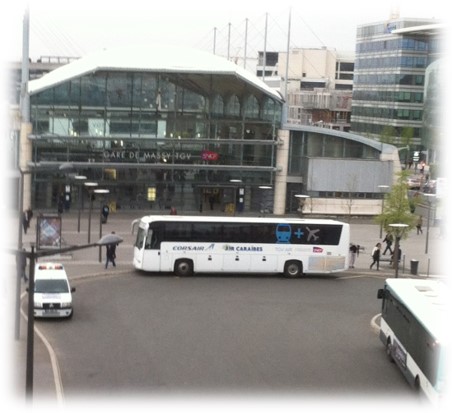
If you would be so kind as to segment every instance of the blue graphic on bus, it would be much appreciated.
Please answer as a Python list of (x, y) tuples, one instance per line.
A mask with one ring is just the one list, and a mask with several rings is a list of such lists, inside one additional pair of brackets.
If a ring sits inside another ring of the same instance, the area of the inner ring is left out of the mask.
[(278, 224), (276, 228), (276, 235), (277, 243), (290, 243), (291, 235), (292, 235), (291, 226), (288, 224)]

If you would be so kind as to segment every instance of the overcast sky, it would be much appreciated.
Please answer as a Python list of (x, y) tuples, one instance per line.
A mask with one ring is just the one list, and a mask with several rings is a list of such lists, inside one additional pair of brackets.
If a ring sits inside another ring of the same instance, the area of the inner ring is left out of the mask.
[[(339, 1), (325, 0), (321, 1), (309, 0), (263, 0), (255, 2), (233, 0), (215, 1), (184, 0), (160, 1), (129, 0), (117, 2), (102, 0), (57, 1), (45, 0), (31, 0), (30, 5), (30, 56), (34, 60), (43, 55), (80, 56), (106, 48), (135, 44), (155, 43), (176, 44), (211, 51), (214, 46), (214, 28), (216, 28), (216, 53), (226, 55), (228, 48), (228, 36), (230, 26), (230, 41), (229, 52), (231, 57), (244, 55), (246, 30), (246, 21), (248, 21), (247, 56), (255, 58), (258, 50), (264, 50), (265, 24), (267, 15), (267, 51), (286, 51), (289, 19), (291, 15), (290, 47), (330, 47), (342, 51), (354, 51), (357, 25), (387, 20), (392, 12), (398, 11), (401, 17), (442, 18), (445, 14), (446, 0), (412, 0)], [(9, 38), (7, 54), (8, 59), (20, 60), (22, 47), (22, 31), (23, 11), (27, 2), (23, 0), (16, 0), (13, 6), (9, 5), (2, 17), (6, 18), (2, 28), (2, 36)]]

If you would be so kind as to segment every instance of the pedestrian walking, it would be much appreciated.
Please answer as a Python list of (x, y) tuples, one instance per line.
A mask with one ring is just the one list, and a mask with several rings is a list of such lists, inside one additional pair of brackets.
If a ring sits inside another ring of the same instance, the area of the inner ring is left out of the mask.
[(374, 264), (376, 264), (377, 270), (377, 271), (379, 270), (379, 266), (381, 249), (381, 243), (377, 243), (375, 247), (373, 249), (371, 254), (373, 261), (370, 266), (370, 269), (372, 269)]
[(391, 248), (393, 242), (393, 238), (392, 234), (386, 233), (385, 237), (383, 240), (384, 243), (386, 243), (386, 247), (384, 251), (383, 250), (383, 255), (385, 255), (388, 250), (391, 255), (393, 254), (393, 252)]
[(357, 254), (358, 248), (355, 244), (351, 243), (350, 242), (349, 255), (349, 268), (354, 268), (354, 266)]
[(26, 211), (24, 211), (22, 215), (22, 222), (24, 233), (25, 234), (27, 234), (27, 229), (28, 231), (29, 225), (28, 216)]
[(417, 234), (418, 235), (423, 233), (422, 227), (423, 223), (423, 219), (421, 215), (419, 215), (418, 219), (416, 224)]
[(25, 212), (27, 216), (28, 228), (30, 228), (30, 224), (33, 216), (33, 212), (31, 208), (29, 206)]
[[(116, 260), (116, 248), (117, 244), (110, 244), (106, 246), (106, 258), (105, 269), (109, 268), (108, 267), (109, 262), (111, 262), (114, 268), (115, 266), (116, 268), (115, 258)], [(112, 230), (112, 234), (115, 234), (114, 230), (113, 232)]]
[(107, 223), (108, 218), (110, 210), (109, 206), (105, 204), (106, 205), (103, 205), (101, 212), (102, 216), (102, 220), (101, 220), (103, 224)]

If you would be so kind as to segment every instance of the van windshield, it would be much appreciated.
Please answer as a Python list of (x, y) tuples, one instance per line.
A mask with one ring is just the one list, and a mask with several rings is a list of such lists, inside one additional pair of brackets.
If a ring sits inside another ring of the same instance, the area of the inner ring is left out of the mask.
[(53, 280), (35, 280), (35, 293), (68, 293), (69, 291), (68, 283), (63, 279), (57, 279)]

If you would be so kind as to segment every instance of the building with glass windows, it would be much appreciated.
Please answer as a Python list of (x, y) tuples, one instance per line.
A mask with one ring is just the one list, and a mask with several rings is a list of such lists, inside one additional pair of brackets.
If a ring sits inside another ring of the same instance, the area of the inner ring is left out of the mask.
[(443, 35), (443, 27), (437, 20), (403, 18), (358, 26), (355, 59), (352, 106), (351, 129), (353, 133), (380, 139), (385, 132), (385, 128), (392, 127), (394, 132), (393, 144), (403, 144), (401, 138), (404, 128), (412, 128), (413, 132), (412, 144), (419, 146), (421, 142), (423, 122), (425, 72), (429, 65), (441, 56), (441, 39)]
[[(370, 215), (379, 213), (382, 194), (378, 185), (390, 185), (400, 165), (396, 148), (364, 137), (321, 127), (281, 124), (283, 98), (251, 73), (220, 57), (203, 52), (176, 48), (148, 47), (105, 51), (73, 61), (29, 82), (31, 123), (29, 132), (20, 136), (19, 155), (21, 168), (31, 173), (24, 176), (24, 207), (30, 206), (35, 210), (56, 210), (61, 203), (67, 209), (77, 205), (87, 208), (93, 191), (84, 182), (93, 182), (110, 192), (102, 199), (113, 209), (138, 209), (154, 213), (169, 213), (172, 206), (182, 213), (273, 213), (278, 215), (297, 212), (300, 208), (298, 195), (310, 196), (305, 213), (335, 215)], [(86, 181), (76, 179), (85, 175)]]
[(425, 155), (427, 164), (439, 164), (445, 166), (447, 161), (445, 151), (440, 150), (444, 147), (444, 137), (442, 131), (442, 122), (441, 115), (444, 111), (444, 106), (441, 102), (445, 102), (444, 86), (445, 80), (445, 63), (444, 59), (438, 59), (427, 67), (424, 94), (423, 129), (423, 133), (421, 137), (422, 146), (426, 149)]
[[(247, 71), (220, 57), (194, 50), (164, 47), (132, 48), (106, 51), (85, 57), (61, 67), (30, 83), (32, 129), (30, 161), (48, 169), (54, 164), (70, 163), (77, 173), (101, 184), (110, 190), (109, 199), (119, 208), (167, 209), (172, 206), (192, 210), (210, 210), (243, 209), (245, 203), (252, 205), (259, 203), (259, 185), (273, 185), (278, 134), (283, 101), (280, 95)], [(66, 175), (37, 169), (32, 188), (32, 203), (39, 208), (51, 208), (71, 187)]]

